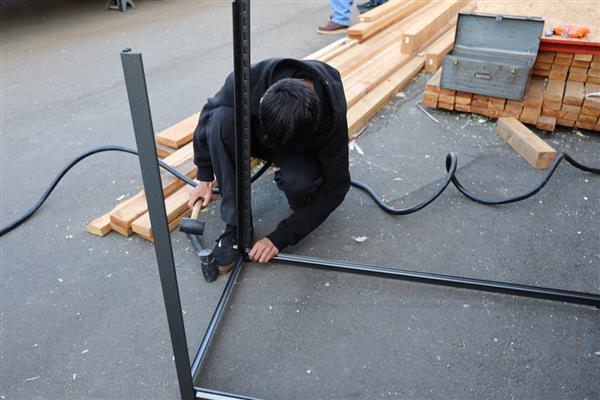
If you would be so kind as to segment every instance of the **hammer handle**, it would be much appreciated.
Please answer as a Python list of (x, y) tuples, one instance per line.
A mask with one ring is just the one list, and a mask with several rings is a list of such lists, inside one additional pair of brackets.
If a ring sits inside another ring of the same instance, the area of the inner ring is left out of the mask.
[(198, 219), (198, 217), (202, 208), (202, 199), (199, 199), (194, 205), (192, 210), (191, 217), (193, 219)]

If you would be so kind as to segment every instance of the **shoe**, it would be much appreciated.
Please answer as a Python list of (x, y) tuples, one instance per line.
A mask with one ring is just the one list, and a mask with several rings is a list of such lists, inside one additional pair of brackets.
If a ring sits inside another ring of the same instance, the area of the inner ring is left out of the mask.
[(213, 250), (215, 265), (219, 274), (225, 274), (231, 271), (235, 262), (239, 256), (239, 252), (237, 246), (237, 230), (235, 226), (227, 225), (225, 230), (216, 241), (217, 243)]
[(322, 26), (318, 27), (317, 32), (321, 34), (333, 34), (344, 33), (348, 27), (349, 26), (345, 25), (338, 24), (330, 20), (325, 26)]

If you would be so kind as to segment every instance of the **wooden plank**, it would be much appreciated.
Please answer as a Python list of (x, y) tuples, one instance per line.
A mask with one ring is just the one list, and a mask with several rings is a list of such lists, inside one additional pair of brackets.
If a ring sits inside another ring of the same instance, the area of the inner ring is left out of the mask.
[(455, 39), (456, 29), (452, 28), (442, 35), (428, 50), (425, 57), (425, 71), (431, 73), (435, 73), (441, 66), (443, 62), (444, 56), (453, 48)]
[(439, 28), (452, 20), (456, 20), (459, 11), (464, 7), (471, 9), (474, 7), (464, 0), (450, 0), (445, 2), (434, 3), (434, 7), (430, 8), (427, 13), (414, 18), (412, 22), (405, 28), (405, 32), (402, 37), (402, 53), (407, 54), (415, 54), (423, 45)]
[[(131, 225), (136, 219), (147, 211), (147, 204), (144, 192), (141, 192), (131, 198), (131, 202), (127, 206), (111, 212), (110, 217), (113, 229), (122, 233), (130, 233)], [(166, 164), (174, 167), (190, 178), (194, 178), (196, 174), (196, 168), (193, 162), (193, 143), (190, 143), (163, 160)], [(161, 169), (161, 179), (163, 187), (163, 193), (165, 197), (182, 187), (185, 183), (167, 172)]]
[(405, 23), (404, 19), (392, 25), (387, 29), (370, 38), (367, 42), (357, 44), (350, 49), (329, 60), (328, 64), (332, 66), (338, 70), (343, 79), (347, 78), (350, 74), (370, 60), (383, 52), (395, 43), (400, 41)]
[(515, 118), (499, 118), (497, 122), (496, 132), (499, 137), (506, 141), (509, 146), (518, 153), (531, 165), (537, 169), (547, 169), (552, 163), (556, 155), (556, 151), (549, 145), (526, 127)]
[(376, 7), (366, 12), (359, 17), (359, 21), (364, 22), (368, 22), (376, 20), (385, 16), (396, 9), (401, 5), (401, 0), (388, 0), (387, 2)]
[[(409, 0), (407, 1), (403, 1), (399, 6), (394, 8), (384, 16), (374, 21), (368, 22), (360, 22), (348, 28), (347, 33), (348, 37), (358, 40), (362, 42), (379, 32), (385, 29), (396, 22), (414, 13), (421, 8), (428, 9), (427, 6), (430, 0)], [(444, 25), (447, 21), (441, 24)]]
[[(165, 206), (167, 218), (169, 223), (175, 220), (184, 212), (188, 209), (187, 203), (189, 199), (189, 194), (193, 187), (186, 185), (175, 192), (165, 199)], [(148, 238), (152, 235), (151, 230), (151, 226), (149, 212), (144, 213), (131, 224), (133, 232)]]
[(163, 145), (159, 143), (156, 143), (156, 148), (157, 156), (161, 158), (165, 158), (172, 154), (176, 151), (176, 149), (168, 146)]
[(86, 230), (88, 232), (102, 237), (108, 234), (112, 229), (110, 222), (110, 214), (128, 206), (134, 201), (135, 196), (124, 200), (115, 206), (112, 210), (105, 214), (95, 219), (86, 225)]
[(337, 40), (317, 51), (304, 58), (306, 60), (318, 60), (323, 62), (327, 62), (338, 55), (348, 50), (357, 44), (359, 44), (357, 40), (344, 37), (338, 40)]
[(156, 142), (160, 144), (178, 149), (191, 141), (193, 136), (193, 133), (198, 123), (199, 117), (199, 113), (196, 113), (191, 116), (164, 130), (155, 136)]
[(393, 73), (370, 92), (351, 107), (348, 108), (347, 117), (349, 133), (353, 138), (367, 123), (370, 118), (378, 112), (381, 108), (419, 73), (423, 66), (423, 58), (419, 57), (415, 57), (409, 61), (403, 66)]
[(350, 107), (373, 88), (384, 80), (394, 71), (411, 59), (411, 56), (400, 54), (400, 43), (397, 43), (381, 54), (369, 61), (364, 66), (357, 70), (344, 81), (346, 96), (348, 107)]
[[(168, 223), (168, 227), (169, 231), (173, 231), (175, 229), (180, 225), (181, 221), (183, 218), (187, 218), (191, 216), (192, 210), (188, 208), (187, 210), (186, 210), (174, 220)], [(153, 241), (153, 237), (151, 229), (150, 231), (150, 235), (148, 236), (142, 234), (138, 235), (146, 240)]]
[(109, 213), (99, 217), (93, 220), (86, 225), (86, 231), (95, 235), (102, 237), (106, 235), (112, 231), (110, 224), (110, 217)]

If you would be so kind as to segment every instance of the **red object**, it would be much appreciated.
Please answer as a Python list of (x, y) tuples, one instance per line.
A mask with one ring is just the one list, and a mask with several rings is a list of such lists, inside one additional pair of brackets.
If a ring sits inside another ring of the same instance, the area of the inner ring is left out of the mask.
[(557, 52), (561, 52), (585, 54), (600, 54), (600, 42), (596, 42), (577, 40), (541, 38), (539, 51)]
[(554, 28), (554, 34), (559, 35), (563, 37), (574, 38), (582, 38), (590, 33), (590, 29), (586, 27), (569, 24), (564, 24)]

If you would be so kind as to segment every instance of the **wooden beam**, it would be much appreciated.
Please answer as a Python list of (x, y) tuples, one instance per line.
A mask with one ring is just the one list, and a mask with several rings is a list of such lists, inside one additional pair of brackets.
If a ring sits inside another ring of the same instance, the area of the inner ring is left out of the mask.
[[(147, 204), (144, 192), (141, 192), (132, 198), (130, 204), (117, 210), (111, 211), (110, 217), (112, 229), (126, 235), (130, 234), (132, 222), (147, 211)], [(190, 178), (195, 178), (196, 172), (196, 168), (193, 162), (193, 144), (190, 143), (163, 160), (167, 164), (177, 169)], [(186, 184), (168, 172), (161, 169), (161, 178), (164, 196), (166, 197)]]
[(357, 40), (344, 37), (328, 45), (304, 58), (304, 60), (318, 60), (323, 62), (327, 62), (340, 54), (347, 52), (351, 48), (358, 44)]
[(370, 10), (363, 14), (359, 17), (359, 21), (364, 22), (368, 22), (376, 20), (385, 16), (396, 9), (402, 4), (400, 0), (388, 0), (387, 2), (376, 7)]
[(344, 52), (329, 60), (328, 64), (332, 66), (338, 70), (343, 79), (347, 78), (353, 72), (371, 59), (384, 51), (395, 43), (400, 41), (402, 34), (402, 28), (405, 24), (406, 18), (392, 25), (387, 29), (375, 35), (366, 42), (358, 44)]
[(431, 73), (435, 73), (442, 65), (444, 56), (454, 47), (454, 43), (456, 31), (456, 28), (452, 28), (445, 32), (438, 41), (428, 49), (425, 58), (425, 71)]
[(510, 117), (508, 118), (499, 118), (497, 122), (496, 131), (497, 135), (503, 139), (518, 153), (529, 163), (536, 169), (547, 169), (552, 163), (556, 155), (556, 151), (549, 145), (515, 118)]
[(110, 214), (126, 207), (133, 203), (136, 196), (132, 196), (132, 197), (124, 200), (118, 204), (109, 212), (95, 219), (86, 225), (86, 231), (95, 235), (103, 237), (112, 231), (110, 220)]
[(384, 16), (373, 21), (369, 22), (360, 22), (348, 28), (347, 33), (348, 37), (358, 40), (362, 42), (379, 32), (387, 28), (396, 22), (412, 14), (421, 8), (428, 5), (430, 0), (408, 0), (402, 2), (400, 6), (396, 7)]
[(425, 13), (418, 16), (406, 27), (402, 39), (402, 53), (407, 54), (416, 54), (419, 50), (435, 32), (439, 31), (440, 27), (445, 25), (453, 19), (456, 20), (458, 13), (463, 7), (467, 6), (472, 9), (473, 6), (468, 4), (467, 0), (452, 0), (437, 3)]
[[(165, 206), (167, 219), (169, 223), (175, 220), (188, 209), (187, 204), (189, 197), (189, 193), (193, 188), (187, 185), (176, 191), (165, 199)], [(144, 237), (152, 237), (151, 228), (150, 217), (147, 211), (132, 223), (132, 231)]]
[(358, 102), (348, 109), (347, 117), (349, 133), (350, 137), (355, 137), (359, 132), (378, 111), (419, 73), (423, 66), (423, 57), (414, 57), (403, 66), (393, 73), (370, 92), (359, 100)]
[(155, 136), (156, 142), (163, 145), (178, 149), (188, 143), (192, 140), (194, 131), (198, 123), (199, 117), (199, 113), (196, 113), (191, 116), (164, 130)]

